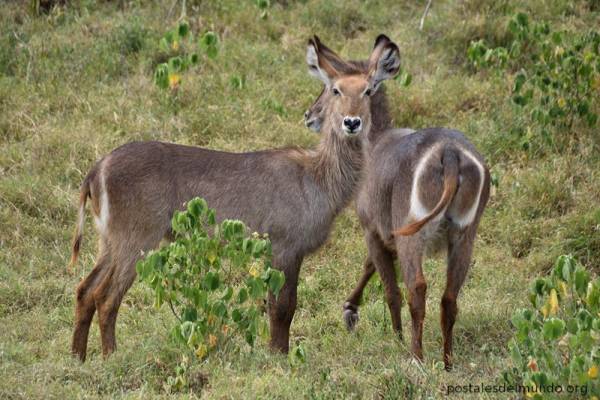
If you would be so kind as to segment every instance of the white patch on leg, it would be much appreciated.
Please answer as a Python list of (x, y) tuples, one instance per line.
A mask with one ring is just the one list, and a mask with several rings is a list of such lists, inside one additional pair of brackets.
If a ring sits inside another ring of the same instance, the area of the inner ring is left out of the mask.
[(469, 158), (476, 166), (479, 172), (480, 178), (479, 186), (477, 195), (476, 199), (467, 212), (461, 215), (452, 215), (452, 222), (457, 225), (461, 228), (463, 228), (472, 223), (476, 215), (479, 205), (485, 177), (485, 173), (484, 168), (474, 155), (465, 149), (461, 149), (462, 154)]
[(100, 214), (94, 217), (96, 226), (100, 234), (104, 235), (107, 231), (108, 227), (109, 215), (109, 201), (108, 194), (106, 189), (105, 174), (105, 170), (106, 158), (100, 167), (99, 175), (100, 187), (100, 195), (99, 200)]

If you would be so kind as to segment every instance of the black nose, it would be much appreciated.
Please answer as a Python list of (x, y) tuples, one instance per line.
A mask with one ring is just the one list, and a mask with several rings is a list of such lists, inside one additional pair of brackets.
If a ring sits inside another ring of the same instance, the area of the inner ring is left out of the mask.
[(307, 119), (309, 115), (309, 111), (307, 110), (304, 114), (304, 119)]
[(352, 132), (356, 130), (360, 127), (361, 123), (361, 119), (357, 117), (353, 118), (354, 117), (345, 117), (343, 121), (344, 126), (350, 130)]

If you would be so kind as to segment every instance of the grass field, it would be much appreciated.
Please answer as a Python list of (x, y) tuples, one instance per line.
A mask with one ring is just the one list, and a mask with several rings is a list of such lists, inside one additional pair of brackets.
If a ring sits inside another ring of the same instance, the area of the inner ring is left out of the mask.
[[(120, 398), (189, 397), (190, 393), (168, 394), (162, 386), (180, 360), (180, 350), (169, 341), (168, 333), (173, 317), (167, 309), (154, 310), (150, 289), (136, 283), (125, 297), (117, 323), (118, 351), (106, 361), (102, 359), (97, 324), (92, 324), (87, 363), (81, 364), (70, 356), (75, 286), (91, 269), (95, 255), (95, 232), (88, 217), (80, 261), (74, 274), (66, 271), (80, 183), (95, 161), (117, 146), (132, 140), (156, 139), (231, 151), (245, 151), (290, 145), (313, 146), (319, 139), (303, 126), (302, 114), (319, 92), (321, 85), (306, 73), (305, 42), (314, 33), (347, 58), (366, 58), (377, 34), (384, 32), (400, 45), (404, 69), (413, 76), (408, 88), (393, 80), (387, 86), (396, 126), (412, 127), (447, 126), (464, 131), (486, 157), (497, 183), (482, 222), (470, 275), (459, 300), (460, 312), (455, 330), (455, 370), (443, 372), (438, 306), (445, 278), (444, 259), (431, 259), (424, 264), (429, 287), (424, 337), (425, 364), (412, 362), (406, 343), (395, 341), (380, 285), (373, 281), (367, 289), (357, 332), (346, 333), (341, 316), (341, 303), (359, 278), (365, 253), (360, 226), (351, 208), (338, 218), (329, 242), (302, 265), (298, 308), (292, 327), (292, 341), (306, 348), (306, 363), (291, 366), (286, 356), (271, 354), (263, 341), (253, 350), (233, 351), (237, 346), (223, 348), (203, 362), (193, 362), (189, 374), (193, 396), (208, 398), (401, 398), (412, 392), (415, 398), (443, 398), (449, 386), (500, 382), (502, 370), (510, 365), (506, 344), (513, 332), (509, 319), (515, 309), (526, 304), (529, 281), (549, 269), (558, 255), (570, 252), (597, 274), (600, 261), (600, 161), (597, 131), (577, 125), (563, 135), (568, 145), (562, 151), (527, 152), (508, 131), (523, 122), (508, 99), (512, 77), (475, 71), (468, 65), (465, 52), (471, 40), (485, 38), (491, 43), (504, 43), (507, 19), (517, 11), (525, 11), (557, 28), (581, 29), (600, 25), (600, 13), (584, 1), (548, 0), (486, 0), (434, 1), (422, 32), (417, 28), (426, 2), (385, 0), (273, 1), (264, 19), (255, 1), (187, 1), (187, 18), (195, 35), (211, 29), (219, 35), (219, 54), (214, 60), (202, 56), (199, 67), (184, 74), (176, 100), (153, 84), (153, 69), (162, 60), (158, 40), (181, 16), (181, 1), (82, 1), (35, 16), (20, 2), (0, 2), (0, 398)], [(468, 398), (506, 398), (497, 394), (472, 394)], [(404, 333), (408, 334), (409, 311), (403, 307)], [(246, 79), (242, 89), (231, 84), (233, 76)]]

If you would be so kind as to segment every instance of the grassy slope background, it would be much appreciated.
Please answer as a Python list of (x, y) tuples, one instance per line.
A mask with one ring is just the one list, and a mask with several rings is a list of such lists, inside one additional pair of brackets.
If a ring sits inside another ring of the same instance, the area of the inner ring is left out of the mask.
[[(291, 368), (286, 357), (269, 353), (263, 341), (254, 351), (225, 348), (205, 362), (193, 364), (190, 372), (195, 395), (208, 397), (347, 398), (397, 397), (412, 389), (418, 397), (442, 397), (448, 385), (494, 383), (509, 362), (505, 345), (512, 332), (509, 319), (514, 309), (526, 303), (528, 280), (548, 269), (558, 254), (573, 252), (592, 270), (600, 266), (600, 186), (597, 132), (578, 126), (563, 135), (577, 137), (565, 152), (531, 155), (508, 132), (521, 121), (508, 100), (512, 77), (473, 72), (464, 58), (470, 40), (484, 37), (492, 44), (504, 44), (506, 20), (517, 11), (525, 11), (557, 28), (584, 29), (600, 25), (598, 12), (590, 12), (588, 1), (435, 1), (422, 32), (417, 27), (425, 4), (385, 0), (355, 1), (274, 1), (265, 20), (253, 1), (188, 1), (187, 15), (194, 33), (212, 29), (220, 35), (220, 53), (215, 60), (202, 59), (200, 67), (184, 75), (178, 103), (172, 104), (152, 83), (152, 71), (158, 60), (158, 39), (180, 16), (179, 4), (169, 13), (172, 2), (82, 2), (77, 6), (57, 9), (35, 18), (18, 2), (0, 3), (0, 389), (0, 398), (134, 397), (167, 396), (162, 385), (180, 359), (167, 337), (172, 314), (152, 308), (152, 293), (135, 283), (122, 305), (117, 328), (119, 351), (107, 361), (101, 359), (97, 324), (92, 325), (87, 363), (82, 365), (69, 356), (75, 286), (93, 266), (95, 234), (89, 217), (81, 257), (76, 274), (66, 273), (78, 186), (94, 161), (117, 146), (131, 140), (157, 139), (233, 151), (244, 151), (290, 145), (314, 146), (318, 139), (302, 125), (302, 114), (320, 90), (319, 83), (307, 76), (304, 58), (306, 38), (315, 33), (345, 57), (366, 58), (376, 35), (384, 31), (400, 45), (405, 70), (414, 76), (408, 89), (392, 81), (387, 86), (397, 127), (447, 126), (462, 130), (482, 150), (499, 182), (482, 223), (470, 276), (461, 293), (459, 318), (455, 329), (456, 367), (451, 375), (441, 370), (441, 334), (439, 326), (439, 299), (445, 282), (444, 259), (427, 260), (425, 267), (429, 288), (424, 342), (426, 362), (420, 367), (410, 360), (407, 345), (394, 340), (383, 296), (376, 279), (368, 286), (357, 333), (346, 334), (341, 318), (341, 303), (360, 276), (365, 249), (355, 213), (350, 209), (338, 218), (330, 242), (303, 263), (298, 308), (292, 328), (292, 340), (306, 347), (307, 363)], [(240, 91), (229, 83), (233, 76), (244, 76), (247, 84)], [(409, 334), (409, 312), (403, 307), (404, 333)], [(472, 397), (503, 398), (496, 394)]]

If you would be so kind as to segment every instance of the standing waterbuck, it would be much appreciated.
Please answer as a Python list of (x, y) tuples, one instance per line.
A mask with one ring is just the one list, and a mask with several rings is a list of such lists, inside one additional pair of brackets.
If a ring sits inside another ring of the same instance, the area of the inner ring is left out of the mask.
[[(409, 129), (392, 129), (385, 93), (380, 90), (372, 99), (373, 128), (368, 135), (365, 181), (359, 193), (356, 206), (358, 215), (365, 232), (368, 254), (359, 283), (344, 304), (344, 319), (348, 328), (353, 329), (358, 320), (358, 307), (364, 288), (376, 269), (382, 279), (394, 329), (401, 336), (401, 297), (393, 264), (395, 259), (399, 259), (408, 294), (408, 299), (412, 322), (412, 353), (422, 361), (422, 337), (425, 303), (426, 282), (422, 270), (422, 257), (427, 252), (447, 245), (447, 281), (441, 304), (441, 320), (444, 344), (444, 360), (446, 369), (450, 369), (452, 361), (452, 332), (457, 313), (457, 298), (469, 268), (477, 228), (489, 196), (489, 172), (483, 158), (461, 132), (438, 128), (427, 129), (416, 132)], [(325, 89), (304, 116), (307, 126), (318, 132), (323, 120), (327, 118), (328, 102), (334, 98)], [(360, 72), (365, 70), (365, 62), (346, 62), (321, 43), (324, 56), (340, 70)], [(376, 42), (390, 39), (379, 37)]]
[(171, 216), (195, 195), (205, 198), (210, 206), (216, 209), (219, 219), (228, 218), (241, 219), (253, 230), (269, 234), (272, 243), (273, 265), (284, 272), (286, 281), (278, 297), (269, 296), (271, 348), (286, 352), (289, 347), (289, 330), (295, 312), (298, 277), (303, 258), (321, 246), (327, 238), (334, 218), (352, 199), (362, 176), (364, 143), (371, 128), (370, 94), (375, 93), (381, 81), (393, 77), (399, 70), (399, 52), (397, 46), (389, 41), (377, 44), (370, 57), (368, 70), (359, 74), (347, 74), (331, 65), (322, 54), (317, 42), (311, 38), (308, 45), (307, 58), (310, 73), (320, 79), (335, 96), (328, 104), (322, 128), (323, 137), (315, 150), (280, 149), (246, 153), (230, 153), (160, 142), (136, 142), (123, 145), (101, 159), (87, 175), (81, 187), (78, 223), (73, 244), (72, 265), (76, 262), (81, 240), (86, 200), (90, 198), (99, 236), (99, 250), (95, 267), (77, 287), (75, 325), (71, 351), (85, 361), (89, 329), (94, 313), (98, 311), (103, 355), (107, 355), (116, 349), (115, 327), (118, 310), (123, 297), (135, 279), (135, 264), (144, 252), (156, 247), (162, 238), (169, 237)]

